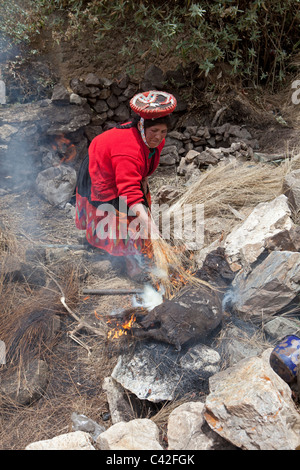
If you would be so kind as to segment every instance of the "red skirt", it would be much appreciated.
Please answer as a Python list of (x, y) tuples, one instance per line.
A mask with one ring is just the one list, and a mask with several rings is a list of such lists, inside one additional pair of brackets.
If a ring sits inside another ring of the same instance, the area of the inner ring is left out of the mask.
[[(97, 248), (102, 249), (114, 256), (126, 256), (147, 253), (151, 250), (151, 243), (149, 239), (145, 240), (140, 237), (133, 239), (132, 234), (136, 217), (128, 215), (124, 212), (115, 209), (107, 203), (102, 203), (98, 208), (90, 203), (87, 197), (82, 196), (76, 191), (76, 204), (75, 223), (77, 228), (86, 232), (86, 238), (89, 244)], [(151, 207), (151, 196), (149, 191), (146, 197), (149, 208)], [(138, 225), (135, 230), (138, 231)]]

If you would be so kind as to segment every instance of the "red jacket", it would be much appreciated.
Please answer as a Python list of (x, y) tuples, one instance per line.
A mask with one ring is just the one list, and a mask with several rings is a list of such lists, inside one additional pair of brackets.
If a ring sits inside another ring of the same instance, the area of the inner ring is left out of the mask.
[(92, 140), (89, 149), (89, 171), (92, 185), (91, 192), (91, 200), (98, 201), (108, 201), (119, 196), (127, 196), (127, 203), (129, 207), (135, 204), (143, 201), (143, 194), (140, 185), (142, 178), (146, 177), (154, 172), (159, 164), (160, 154), (166, 140), (163, 140), (156, 150), (154, 155), (149, 159), (149, 149), (142, 140), (140, 133), (135, 127), (127, 129), (123, 129), (113, 128), (99, 135)]

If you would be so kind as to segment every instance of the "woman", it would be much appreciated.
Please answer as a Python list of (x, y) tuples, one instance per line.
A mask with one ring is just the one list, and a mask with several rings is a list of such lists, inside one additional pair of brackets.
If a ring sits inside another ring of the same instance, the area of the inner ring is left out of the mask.
[(85, 230), (87, 241), (92, 245), (106, 251), (111, 255), (125, 257), (128, 276), (134, 278), (140, 275), (139, 257), (147, 248), (151, 242), (151, 237), (157, 236), (158, 230), (151, 218), (150, 212), (151, 206), (151, 199), (147, 179), (158, 167), (161, 151), (164, 145), (169, 125), (169, 115), (176, 107), (176, 99), (168, 93), (157, 91), (140, 93), (132, 98), (130, 106), (139, 117), (124, 125), (120, 125), (101, 134), (94, 138), (90, 145), (88, 159), (83, 164), (79, 172), (76, 196), (76, 227)]

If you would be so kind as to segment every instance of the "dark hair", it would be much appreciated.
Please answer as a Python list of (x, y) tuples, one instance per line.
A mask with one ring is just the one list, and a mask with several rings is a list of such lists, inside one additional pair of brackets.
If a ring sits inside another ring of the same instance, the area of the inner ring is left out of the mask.
[[(170, 116), (168, 115), (166, 116), (154, 119), (145, 119), (144, 124), (144, 128), (146, 129), (159, 124), (166, 124), (168, 131), (171, 127), (171, 123)], [(140, 116), (137, 116), (133, 118), (133, 120), (125, 124), (117, 124), (116, 128), (121, 129), (126, 129), (134, 127), (137, 127), (140, 120)]]
[(166, 116), (154, 119), (145, 119), (144, 124), (144, 128), (146, 129), (153, 126), (161, 124), (165, 124), (169, 130), (171, 126), (171, 122), (170, 117), (169, 115)]

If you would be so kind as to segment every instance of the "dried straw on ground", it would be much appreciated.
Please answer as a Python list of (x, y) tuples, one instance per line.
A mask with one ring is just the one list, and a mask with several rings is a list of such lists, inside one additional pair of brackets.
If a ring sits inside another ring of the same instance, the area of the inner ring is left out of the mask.
[[(234, 210), (246, 212), (253, 209), (257, 204), (270, 201), (282, 193), (282, 184), (287, 173), (293, 170), (300, 168), (300, 155), (297, 155), (279, 165), (250, 162), (240, 162), (232, 161), (228, 163), (222, 163), (204, 173), (188, 190), (170, 209), (170, 213), (175, 213), (188, 204), (193, 205), (200, 204), (204, 204), (204, 215), (205, 219), (212, 217), (220, 217), (234, 219), (232, 210)], [(236, 218), (234, 222), (236, 225)]]

